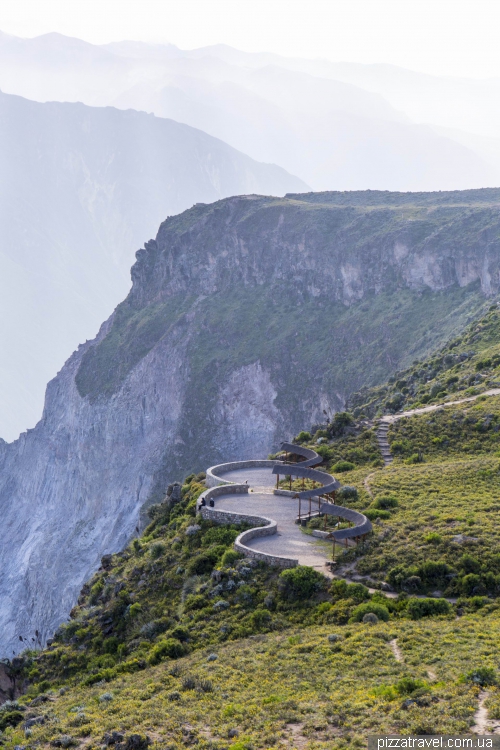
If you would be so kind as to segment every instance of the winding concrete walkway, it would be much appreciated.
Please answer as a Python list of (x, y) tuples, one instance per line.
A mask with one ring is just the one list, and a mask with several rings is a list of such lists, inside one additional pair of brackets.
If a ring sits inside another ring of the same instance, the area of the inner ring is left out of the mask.
[[(300, 525), (295, 523), (298, 509), (297, 500), (292, 498), (259, 491), (252, 491), (248, 494), (240, 494), (222, 495), (216, 502), (216, 509), (237, 513), (241, 512), (273, 518), (278, 524), (277, 533), (267, 537), (257, 537), (248, 542), (249, 548), (274, 556), (297, 558), (300, 565), (308, 565), (327, 575), (325, 564), (332, 557), (332, 543), (322, 542), (303, 532)], [(241, 469), (236, 472), (238, 476), (237, 483), (244, 483), (246, 471)], [(274, 482), (274, 476), (269, 472), (270, 476)], [(256, 470), (248, 469), (249, 473)]]

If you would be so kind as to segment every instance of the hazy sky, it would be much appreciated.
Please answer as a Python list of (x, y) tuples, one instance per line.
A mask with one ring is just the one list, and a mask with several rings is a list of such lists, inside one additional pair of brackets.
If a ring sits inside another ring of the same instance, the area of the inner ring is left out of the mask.
[(29, 37), (53, 31), (99, 43), (124, 39), (171, 42), (183, 48), (192, 48), (222, 42), (247, 51), (273, 51), (287, 56), (322, 57), (337, 61), (387, 62), (431, 73), (477, 77), (500, 76), (500, 0), (0, 0), (0, 30), (16, 35)]

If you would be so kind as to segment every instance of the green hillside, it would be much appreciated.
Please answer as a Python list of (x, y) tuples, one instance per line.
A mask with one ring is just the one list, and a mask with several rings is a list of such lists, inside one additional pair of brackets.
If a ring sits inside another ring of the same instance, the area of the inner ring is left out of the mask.
[(364, 415), (370, 417), (383, 414), (400, 412), (406, 410), (480, 394), (488, 389), (500, 387), (500, 318), (498, 304), (491, 305), (486, 315), (481, 316), (473, 322), (458, 336), (452, 339), (449, 344), (432, 357), (414, 361), (411, 367), (397, 372), (384, 384), (375, 388), (365, 388), (352, 395), (348, 404), (356, 416)]
[[(123, 750), (197, 747), (236, 750), (364, 747), (368, 733), (468, 733), (474, 724), (480, 689), (485, 689), (489, 720), (500, 718), (499, 628), (500, 624), (500, 559), (497, 514), (500, 509), (500, 396), (480, 394), (495, 386), (500, 360), (500, 312), (495, 305), (488, 312), (442, 350), (397, 375), (396, 381), (358, 395), (352, 413), (339, 413), (313, 435), (303, 430), (295, 440), (320, 452), (324, 468), (337, 476), (348, 489), (340, 491), (341, 503), (365, 512), (373, 520), (374, 532), (363, 546), (337, 549), (333, 580), (304, 566), (284, 572), (240, 557), (231, 547), (240, 527), (218, 527), (196, 516), (196, 501), (203, 488), (204, 474), (190, 475), (184, 482), (179, 503), (167, 499), (149, 509), (150, 523), (143, 535), (118, 554), (103, 558), (102, 567), (84, 588), (69, 621), (58, 629), (52, 644), (41, 652), (26, 652), (10, 666), (19, 681), (30, 683), (24, 696), (0, 708), (0, 739), (4, 747), (99, 747), (112, 744)], [(384, 412), (397, 392), (405, 396), (401, 406), (444, 404), (447, 400), (476, 399), (397, 420), (388, 432), (394, 463), (384, 468), (370, 415)], [(304, 534), (319, 523), (313, 519)]]

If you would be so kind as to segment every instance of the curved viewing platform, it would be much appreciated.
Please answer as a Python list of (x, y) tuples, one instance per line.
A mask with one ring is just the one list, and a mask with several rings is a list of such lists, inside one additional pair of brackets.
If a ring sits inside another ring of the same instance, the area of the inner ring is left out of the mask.
[[(362, 513), (335, 504), (335, 493), (342, 485), (332, 475), (311, 467), (321, 464), (322, 458), (315, 451), (289, 443), (283, 443), (281, 448), (285, 455), (281, 459), (228, 462), (211, 467), (207, 470), (206, 481), (208, 488), (199, 498), (198, 508), (204, 518), (223, 524), (247, 524), (253, 526), (239, 535), (235, 542), (235, 548), (248, 557), (259, 559), (284, 568), (300, 564), (322, 569), (332, 557), (331, 542), (348, 544), (365, 538), (372, 528), (370, 521)], [(347, 528), (305, 534), (301, 529), (301, 522), (314, 516), (335, 516), (351, 525)], [(280, 476), (312, 481), (319, 486), (307, 489), (287, 491), (278, 487), (277, 482)], [(294, 456), (304, 460), (291, 461)]]

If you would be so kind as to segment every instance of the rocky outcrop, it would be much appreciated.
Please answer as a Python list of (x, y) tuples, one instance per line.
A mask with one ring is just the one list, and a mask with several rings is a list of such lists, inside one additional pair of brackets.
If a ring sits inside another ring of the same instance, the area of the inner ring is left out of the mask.
[(476, 194), (415, 196), (409, 209), (408, 197), (369, 193), (295, 196), (285, 199), (239, 197), (192, 209), (163, 223), (157, 237), (137, 253), (131, 293), (101, 329), (96, 339), (80, 347), (48, 386), (42, 421), (12, 444), (0, 443), (0, 654), (11, 657), (36, 630), (43, 643), (69, 614), (85, 581), (98, 566), (103, 555), (120, 550), (137, 531), (141, 505), (162, 499), (169, 483), (220, 461), (264, 456), (285, 439), (343, 405), (350, 391), (386, 378), (394, 369), (438, 344), (484, 304), (484, 296), (499, 289), (498, 191), (480, 191)]

